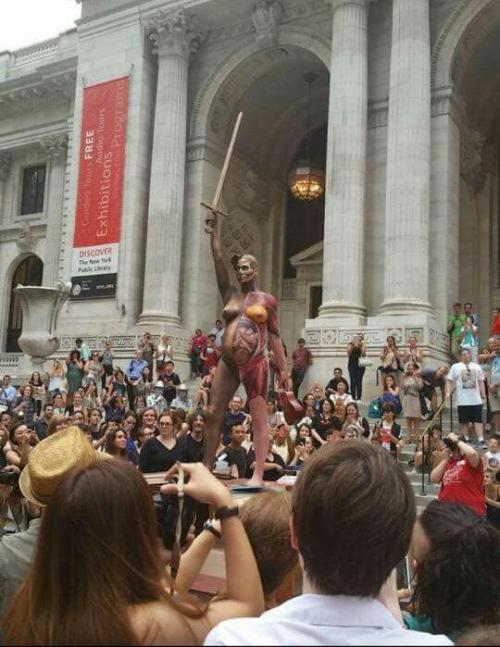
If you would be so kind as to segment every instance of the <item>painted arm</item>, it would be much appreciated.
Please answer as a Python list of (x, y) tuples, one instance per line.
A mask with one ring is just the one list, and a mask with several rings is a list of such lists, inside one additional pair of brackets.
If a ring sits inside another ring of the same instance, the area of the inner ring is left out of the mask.
[(217, 284), (224, 303), (228, 301), (232, 287), (230, 283), (228, 272), (223, 256), (221, 243), (219, 235), (217, 231), (217, 219), (218, 213), (215, 211), (210, 211), (206, 221), (206, 225), (205, 232), (209, 235), (216, 276)]
[(275, 363), (278, 368), (280, 377), (279, 382), (281, 388), (288, 390), (289, 383), (288, 376), (288, 371), (283, 345), (278, 333), (270, 333), (269, 338), (271, 349), (274, 355)]

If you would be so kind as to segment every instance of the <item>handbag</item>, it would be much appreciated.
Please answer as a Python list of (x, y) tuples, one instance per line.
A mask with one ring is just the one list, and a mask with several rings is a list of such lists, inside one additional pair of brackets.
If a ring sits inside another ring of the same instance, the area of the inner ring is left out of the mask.
[(282, 409), (287, 424), (292, 425), (304, 416), (304, 408), (300, 402), (295, 397), (293, 391), (284, 391), (279, 394), (278, 400), (278, 404)]
[(358, 362), (358, 367), (363, 368), (364, 368), (372, 366), (373, 362), (369, 357), (359, 357)]
[(381, 416), (381, 406), (380, 399), (376, 398), (369, 403), (368, 412), (368, 417), (374, 419), (379, 419)]

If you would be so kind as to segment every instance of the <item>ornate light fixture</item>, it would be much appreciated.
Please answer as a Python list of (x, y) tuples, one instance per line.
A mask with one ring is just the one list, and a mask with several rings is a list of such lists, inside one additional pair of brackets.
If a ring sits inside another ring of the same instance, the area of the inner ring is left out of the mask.
[(308, 85), (308, 117), (307, 126), (306, 157), (298, 161), (288, 175), (288, 186), (293, 196), (299, 200), (306, 201), (311, 201), (320, 197), (324, 193), (325, 187), (325, 176), (324, 172), (319, 166), (314, 164), (311, 158), (310, 131), (311, 133), (311, 89), (312, 83), (318, 78), (315, 73), (310, 72), (304, 75), (304, 80)]

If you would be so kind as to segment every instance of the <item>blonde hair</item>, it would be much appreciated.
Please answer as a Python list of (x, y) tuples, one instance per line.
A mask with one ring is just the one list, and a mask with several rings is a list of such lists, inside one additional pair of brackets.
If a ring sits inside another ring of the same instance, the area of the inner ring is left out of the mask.
[(258, 269), (259, 265), (257, 260), (254, 256), (249, 254), (243, 255), (234, 255), (231, 259), (231, 263), (234, 269), (236, 270), (240, 262), (247, 262), (254, 270)]

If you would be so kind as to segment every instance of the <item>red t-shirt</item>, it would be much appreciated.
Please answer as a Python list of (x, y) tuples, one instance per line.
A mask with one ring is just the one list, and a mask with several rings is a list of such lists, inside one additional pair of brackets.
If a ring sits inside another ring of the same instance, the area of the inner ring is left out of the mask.
[(492, 332), (491, 330), (492, 335), (496, 336), (500, 336), (500, 315), (496, 315), (492, 325)]
[(473, 468), (467, 460), (463, 457), (459, 460), (452, 458), (449, 462), (443, 476), (441, 488), (438, 497), (440, 501), (446, 501), (466, 505), (473, 509), (476, 513), (482, 516), (486, 515), (486, 506), (483, 488), (484, 475), (482, 461), (480, 460), (477, 467)]

